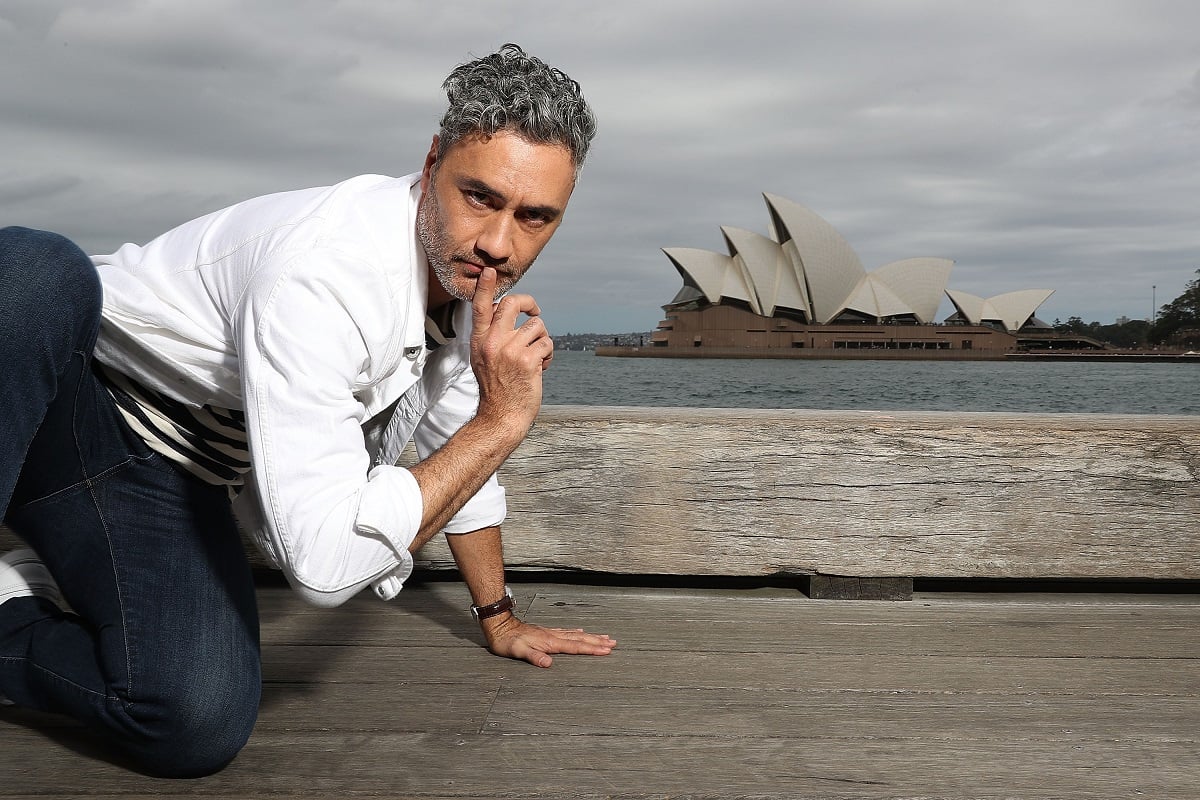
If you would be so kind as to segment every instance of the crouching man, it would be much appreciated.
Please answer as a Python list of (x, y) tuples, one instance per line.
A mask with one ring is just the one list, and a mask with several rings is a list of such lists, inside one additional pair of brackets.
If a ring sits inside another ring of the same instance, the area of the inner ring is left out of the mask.
[[(367, 587), (383, 599), (394, 598), (411, 572), (415, 550), (445, 531), (491, 652), (548, 668), (555, 653), (606, 655), (617, 644), (609, 636), (530, 625), (515, 617), (505, 584), (500, 529), (506, 502), (494, 473), (528, 433), (541, 402), (542, 375), (554, 351), (534, 298), (510, 292), (560, 225), (594, 131), (595, 121), (574, 80), (510, 45), (454, 70), (445, 83), (450, 104), (420, 172), (401, 178), (365, 174), (332, 186), (259, 197), (189, 222), (144, 245), (89, 259), (62, 236), (21, 228), (0, 230), (0, 498), (6, 523), (30, 545), (0, 560), (0, 697), (7, 703), (71, 715), (97, 730), (151, 774), (199, 776), (223, 768), (246, 743), (256, 718), (261, 684), (256, 595), (230, 503), (295, 589), (314, 604), (337, 605)], [(421, 460), (409, 469), (394, 464), (409, 439)]]

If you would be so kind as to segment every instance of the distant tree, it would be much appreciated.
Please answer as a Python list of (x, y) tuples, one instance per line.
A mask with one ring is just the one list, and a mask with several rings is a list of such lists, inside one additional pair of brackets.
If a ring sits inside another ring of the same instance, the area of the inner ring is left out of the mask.
[(1085, 322), (1079, 316), (1071, 316), (1066, 322), (1056, 319), (1052, 327), (1056, 331), (1062, 334), (1090, 337), (1115, 347), (1129, 349), (1147, 347), (1147, 336), (1150, 328), (1149, 323), (1143, 320), (1131, 320), (1123, 325), (1114, 324), (1104, 325), (1097, 321)]
[(1092, 333), (1094, 337), (1114, 347), (1130, 349), (1146, 347), (1150, 323), (1144, 320), (1132, 320), (1122, 325), (1115, 324), (1100, 326)]
[(1193, 347), (1200, 346), (1200, 270), (1196, 270), (1197, 277), (1188, 283), (1183, 293), (1172, 301), (1160, 308), (1157, 320), (1150, 330), (1149, 339), (1154, 344), (1166, 344), (1178, 346)]
[[(1053, 326), (1054, 330), (1061, 333), (1087, 334), (1091, 333), (1091, 329), (1079, 316), (1071, 316), (1065, 323), (1059, 322), (1057, 318)], [(1093, 323), (1095, 326), (1099, 323)]]

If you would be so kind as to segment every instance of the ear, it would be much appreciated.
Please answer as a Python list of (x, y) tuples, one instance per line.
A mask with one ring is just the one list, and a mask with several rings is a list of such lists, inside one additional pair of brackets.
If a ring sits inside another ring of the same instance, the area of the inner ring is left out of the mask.
[(426, 157), (421, 176), (421, 189), (423, 195), (428, 189), (429, 183), (431, 179), (434, 166), (437, 160), (437, 155), (439, 143), (439, 136), (435, 134), (432, 139), (431, 147)]

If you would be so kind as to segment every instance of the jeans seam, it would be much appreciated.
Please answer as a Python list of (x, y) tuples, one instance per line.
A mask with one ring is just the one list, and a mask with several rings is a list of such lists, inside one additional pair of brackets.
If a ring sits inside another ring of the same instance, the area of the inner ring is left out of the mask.
[(88, 489), (103, 529), (113, 568), (114, 588), (116, 592), (120, 611), (122, 640), (125, 653), (125, 678), (127, 682), (127, 694), (131, 698), (136, 696), (131, 652), (129, 622), (120, 576), (121, 571), (108, 524), (96, 495), (93, 482), (88, 481)]
[(0, 661), (9, 662), (19, 662), (27, 667), (31, 667), (44, 676), (52, 679), (92, 696), (102, 698), (107, 701), (114, 699), (121, 703), (121, 698), (106, 693), (98, 692), (69, 679), (34, 662), (26, 657), (16, 656), (0, 656)]
[(145, 456), (131, 455), (125, 460), (107, 468), (95, 476), (87, 477), (77, 482), (59, 489), (51, 493), (25, 503), (18, 507), (22, 510), (35, 508), (44, 503), (52, 501), (65, 494), (79, 490), (83, 488), (91, 489), (94, 483), (100, 482), (125, 469), (136, 463), (143, 463), (151, 460), (158, 454), (151, 452)]
[[(121, 621), (121, 635), (125, 658), (125, 678), (127, 685), (127, 693), (130, 698), (135, 696), (129, 625), (129, 620), (120, 578), (121, 572), (108, 523), (96, 493), (96, 481), (112, 474), (117, 466), (125, 468), (139, 459), (135, 456), (131, 456), (124, 461), (94, 476), (87, 476), (87, 470), (83, 466), (83, 448), (75, 418), (72, 423), (72, 436), (75, 441), (76, 453), (84, 472), (87, 490), (103, 530), (112, 565), (114, 586), (117, 598)], [(81, 380), (77, 387), (73, 407), (78, 408), (79, 396), (87, 382)]]

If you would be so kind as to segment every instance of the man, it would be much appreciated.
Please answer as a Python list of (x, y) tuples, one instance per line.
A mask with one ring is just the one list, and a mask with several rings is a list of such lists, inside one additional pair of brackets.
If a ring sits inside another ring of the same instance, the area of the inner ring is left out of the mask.
[[(541, 403), (541, 375), (554, 350), (533, 297), (508, 293), (559, 227), (594, 130), (594, 120), (574, 81), (509, 44), (498, 52), (455, 69), (445, 83), (450, 105), (421, 172), (403, 179), (364, 175), (334, 186), (267, 196), (194, 220), (142, 246), (89, 260), (61, 236), (19, 228), (0, 230), (0, 417), (0, 497), (8, 524), (31, 545), (0, 562), (0, 696), (17, 705), (69, 714), (102, 731), (147, 771), (169, 776), (199, 776), (222, 768), (244, 744), (254, 723), (261, 687), (254, 589), (228, 497), (237, 493), (238, 516), (305, 599), (335, 606), (368, 585), (385, 600), (395, 596), (412, 570), (412, 552), (443, 530), (475, 604), (472, 609), (493, 652), (548, 668), (555, 653), (608, 654), (616, 643), (607, 636), (528, 625), (514, 616), (504, 580), (500, 533), (505, 498), (494, 473), (526, 435)], [(421, 461), (407, 470), (393, 464), (410, 437)]]

